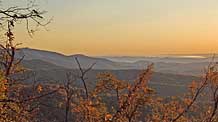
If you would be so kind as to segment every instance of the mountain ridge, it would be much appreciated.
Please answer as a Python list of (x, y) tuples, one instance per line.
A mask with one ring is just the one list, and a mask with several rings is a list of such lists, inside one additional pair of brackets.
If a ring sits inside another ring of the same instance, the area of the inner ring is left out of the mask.
[(138, 61), (134, 62), (126, 62), (121, 59), (116, 59), (121, 61), (118, 61), (118, 62), (101, 57), (92, 57), (81, 54), (67, 55), (55, 52), (42, 50), (27, 48), (20, 48), (16, 53), (15, 57), (18, 58), (25, 56), (24, 60), (27, 61), (31, 61), (31, 59), (33, 64), (34, 61), (41, 61), (50, 63), (59, 67), (63, 67), (69, 69), (77, 69), (78, 67), (77, 62), (76, 64), (75, 58), (77, 57), (83, 68), (88, 68), (91, 64), (96, 63), (96, 64), (93, 68), (93, 69), (108, 70), (120, 70), (137, 69), (142, 70), (140, 69), (145, 69), (148, 64), (154, 63), (155, 65), (154, 64), (155, 71), (159, 72), (168, 73), (178, 74), (193, 75), (198, 75), (202, 74), (205, 67), (209, 64), (209, 60), (201, 59), (181, 59), (169, 58), (151, 57), (153, 58), (148, 57)]

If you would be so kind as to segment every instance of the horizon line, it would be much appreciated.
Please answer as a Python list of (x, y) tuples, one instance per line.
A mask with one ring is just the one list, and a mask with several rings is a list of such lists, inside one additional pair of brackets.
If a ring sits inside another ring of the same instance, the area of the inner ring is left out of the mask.
[(88, 56), (97, 57), (148, 57), (163, 56), (200, 56), (205, 55), (210, 56), (211, 54), (211, 57), (218, 54), (218, 52), (214, 53), (167, 53), (153, 54), (137, 55), (89, 55), (85, 53), (81, 53), (77, 52), (79, 53), (70, 54), (66, 54), (60, 51), (51, 50), (47, 49), (34, 48), (30, 47), (21, 47), (17, 49), (29, 49), (43, 51), (51, 52), (56, 53), (67, 56), (80, 55)]

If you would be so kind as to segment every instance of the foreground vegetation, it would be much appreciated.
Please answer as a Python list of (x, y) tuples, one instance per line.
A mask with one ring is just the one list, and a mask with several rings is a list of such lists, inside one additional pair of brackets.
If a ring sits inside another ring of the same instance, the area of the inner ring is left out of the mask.
[[(25, 83), (26, 77), (17, 77), (18, 74), (22, 76), (26, 70), (20, 64), (24, 58), (18, 59), (15, 56), (18, 44), (14, 41), (13, 29), (18, 21), (26, 21), (26, 26), (29, 34), (31, 35), (33, 31), (29, 27), (29, 21), (32, 21), (40, 26), (44, 26), (47, 24), (42, 24), (41, 21), (43, 12), (38, 11), (31, 6), (26, 8), (12, 7), (5, 10), (0, 10), (1, 18), (1, 24), (7, 28), (5, 34), (6, 38), (0, 46), (0, 61), (1, 65), (0, 74), (0, 121), (3, 122), (58, 122), (62, 121), (67, 122), (71, 121), (86, 122), (107, 122), (111, 121), (116, 122), (136, 122), (140, 121), (153, 122), (185, 122), (189, 121), (196, 122), (218, 122), (218, 117), (217, 113), (218, 105), (218, 80), (217, 63), (211, 63), (206, 70), (199, 81), (194, 81), (188, 86), (189, 92), (183, 94), (185, 95), (178, 97), (162, 98), (155, 95), (155, 90), (150, 88), (148, 84), (153, 72), (153, 64), (149, 65), (146, 70), (142, 70), (137, 79), (133, 82), (124, 81), (117, 79), (112, 73), (100, 73), (97, 77), (98, 81), (95, 85), (95, 89), (90, 89), (87, 85), (91, 82), (87, 80), (86, 73), (93, 69), (91, 68), (96, 64), (90, 64), (90, 68), (84, 69), (80, 63), (79, 59), (75, 59), (78, 65), (79, 72), (75, 73), (70, 72), (66, 74), (67, 81), (62, 81), (62, 84), (39, 84), (36, 79), (32, 84)], [(82, 87), (77, 87), (74, 82), (81, 82)]]

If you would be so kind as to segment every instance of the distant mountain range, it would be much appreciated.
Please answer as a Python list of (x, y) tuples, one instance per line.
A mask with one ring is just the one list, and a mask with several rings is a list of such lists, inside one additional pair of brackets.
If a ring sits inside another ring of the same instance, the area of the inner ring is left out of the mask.
[(117, 70), (144, 69), (149, 64), (154, 63), (156, 73), (157, 72), (187, 75), (199, 75), (203, 73), (204, 69), (209, 63), (212, 59), (209, 57), (202, 58), (190, 57), (192, 56), (186, 57), (165, 56), (155, 57), (91, 57), (80, 54), (77, 54), (68, 56), (55, 52), (41, 50), (26, 48), (22, 48), (16, 52), (16, 58), (20, 57), (25, 56), (24, 61), (23, 63), (29, 67), (33, 68), (34, 69), (40, 69), (40, 64), (41, 65), (43, 65), (41, 68), (48, 69), (54, 68), (57, 69), (65, 68), (68, 69), (77, 69), (78, 67), (75, 60), (76, 56), (78, 58), (82, 66), (85, 68), (89, 67), (91, 64), (96, 63), (93, 69), (102, 70)]
[(204, 67), (209, 63), (204, 58), (204, 61), (200, 61), (202, 59), (198, 59), (199, 61), (185, 62), (175, 62), (176, 60), (181, 61), (181, 60), (169, 57), (165, 60), (160, 57), (145, 57), (142, 59), (134, 62), (118, 61), (113, 61), (107, 57), (108, 58), (102, 57), (91, 57), (79, 54), (68, 56), (59, 53), (41, 50), (32, 49), (28, 48), (24, 48), (16, 51), (16, 58), (21, 58), (19, 57), (25, 56), (24, 61), (23, 59), (22, 64), (25, 68), (29, 69), (25, 76), (30, 78), (26, 81), (33, 81), (32, 76), (34, 71), (35, 76), (34, 77), (37, 81), (42, 82), (61, 82), (66, 80), (66, 73), (71, 72), (78, 73), (78, 67), (75, 61), (75, 57), (77, 57), (83, 67), (89, 67), (92, 63), (96, 63), (92, 70), (87, 74), (87, 76), (89, 83), (89, 88), (94, 88), (96, 81), (96, 75), (103, 72), (110, 72), (116, 76), (121, 80), (132, 81), (136, 78), (142, 68), (143, 69), (147, 67), (145, 66), (151, 63), (154, 62), (155, 66), (155, 71), (150, 82), (149, 83), (151, 87), (157, 89), (157, 93), (162, 96), (178, 95), (184, 93), (187, 89), (187, 85), (193, 80), (197, 80), (200, 78), (192, 75), (198, 75), (202, 72)]

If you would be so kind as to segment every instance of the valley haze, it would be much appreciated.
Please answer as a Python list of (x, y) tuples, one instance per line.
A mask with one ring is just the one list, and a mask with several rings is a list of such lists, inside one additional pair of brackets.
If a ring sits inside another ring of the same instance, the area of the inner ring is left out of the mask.
[[(42, 61), (53, 64), (57, 66), (69, 69), (78, 69), (75, 59), (77, 57), (85, 69), (87, 67), (94, 63), (96, 63), (96, 65), (92, 68), (94, 69), (105, 70), (125, 70), (136, 69), (138, 70), (145, 69), (148, 64), (154, 63), (154, 69), (156, 72), (167, 73), (175, 74), (188, 75), (192, 75), (196, 76), (200, 75), (205, 72), (204, 71), (205, 67), (212, 61), (212, 55), (208, 54), (202, 54), (191, 56), (193, 55), (172, 55), (150, 56), (138, 57), (124, 56), (116, 57), (108, 56), (96, 57), (92, 57), (80, 54), (70, 55), (69, 56), (59, 53), (50, 51), (40, 50), (28, 48), (20, 48), (16, 53), (16, 57), (19, 58), (23, 56), (25, 61), (33, 62), (37, 60), (38, 61)], [(217, 61), (217, 58), (214, 58), (214, 61)]]
[[(40, 82), (61, 82), (66, 80), (66, 73), (71, 72), (77, 73), (78, 66), (75, 60), (76, 56), (84, 69), (85, 68), (89, 67), (92, 63), (96, 63), (91, 71), (87, 75), (88, 80), (93, 82), (89, 82), (89, 88), (94, 88), (94, 85), (97, 80), (96, 77), (99, 73), (109, 72), (115, 75), (119, 79), (131, 82), (136, 79), (141, 70), (146, 68), (148, 64), (154, 63), (154, 73), (150, 82), (149, 83), (151, 87), (158, 90), (157, 94), (161, 96), (167, 96), (182, 95), (187, 89), (187, 85), (194, 80), (198, 80), (200, 75), (202, 74), (205, 66), (209, 64), (210, 58), (203, 58), (169, 57), (126, 57), (92, 57), (80, 54), (78, 54), (67, 56), (60, 53), (42, 50), (33, 49), (27, 48), (23, 48), (16, 51), (16, 58), (20, 58), (24, 56), (24, 59), (21, 63), (27, 70), (26, 76), (31, 76), (34, 74), (35, 79)], [(30, 78), (26, 81), (32, 82), (34, 80)]]

